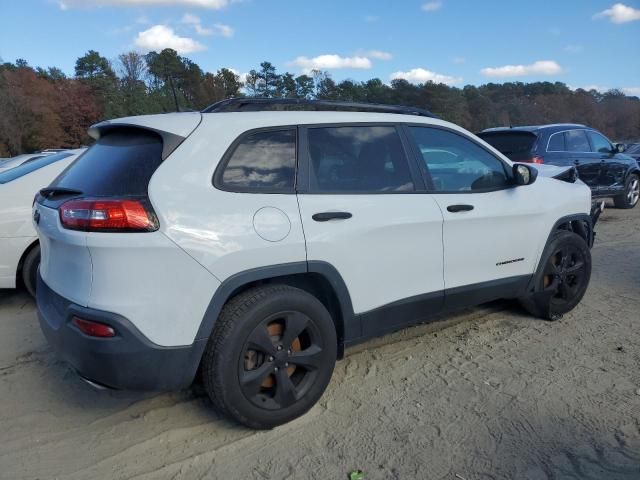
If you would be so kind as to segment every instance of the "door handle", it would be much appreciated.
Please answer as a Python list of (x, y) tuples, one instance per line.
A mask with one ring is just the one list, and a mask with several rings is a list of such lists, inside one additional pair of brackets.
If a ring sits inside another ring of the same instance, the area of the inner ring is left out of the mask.
[(352, 217), (352, 214), (349, 212), (323, 212), (321, 213), (317, 213), (311, 216), (313, 220), (319, 222), (325, 222), (334, 219), (346, 220)]
[(448, 211), (453, 213), (465, 211), (470, 211), (474, 209), (474, 205), (463, 204), (460, 204), (456, 205), (451, 205), (447, 207)]

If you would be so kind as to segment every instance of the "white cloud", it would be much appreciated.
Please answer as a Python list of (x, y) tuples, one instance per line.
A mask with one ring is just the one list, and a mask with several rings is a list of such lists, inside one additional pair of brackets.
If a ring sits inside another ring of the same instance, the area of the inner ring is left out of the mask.
[(366, 51), (366, 56), (372, 58), (386, 61), (390, 60), (394, 57), (391, 53), (383, 51), (377, 50), (371, 50), (367, 52)]
[(594, 19), (607, 18), (613, 23), (620, 24), (638, 20), (640, 20), (640, 9), (636, 9), (621, 3), (615, 3), (612, 7), (594, 15)]
[(181, 21), (184, 24), (191, 25), (194, 29), (198, 35), (205, 36), (211, 35), (214, 33), (212, 29), (206, 28), (202, 26), (200, 18), (197, 16), (189, 13), (185, 13)]
[(306, 72), (316, 69), (320, 70), (331, 69), (343, 69), (347, 68), (354, 69), (370, 69), (372, 66), (370, 59), (364, 56), (342, 57), (335, 54), (326, 54), (311, 58), (304, 56), (300, 56), (293, 60), (290, 64), (300, 67)]
[(438, 10), (442, 8), (442, 1), (430, 1), (428, 2), (423, 4), (421, 8), (423, 11), (428, 12), (433, 12)]
[(404, 79), (412, 83), (425, 83), (429, 81), (436, 83), (441, 83), (449, 85), (461, 83), (463, 78), (440, 74), (421, 68), (415, 68), (408, 71), (398, 71), (391, 74), (390, 79)]
[(237, 0), (58, 0), (59, 7), (63, 10), (74, 8), (107, 7), (108, 6), (133, 6), (138, 7), (143, 6), (183, 6), (204, 8), (213, 9), (221, 9), (227, 6)]
[(561, 73), (562, 69), (557, 62), (548, 60), (537, 61), (529, 65), (508, 65), (497, 67), (489, 67), (481, 69), (482, 75), (489, 77), (510, 77), (536, 75), (555, 75)]
[(452, 57), (452, 63), (457, 64), (462, 64), (466, 62), (466, 59), (463, 57), (456, 56), (458, 57)]
[(152, 50), (159, 51), (165, 48), (170, 48), (175, 50), (181, 54), (189, 53), (206, 50), (206, 47), (192, 38), (178, 36), (173, 29), (164, 25), (156, 25), (138, 34), (135, 40), (135, 46), (144, 51), (150, 51)]
[(583, 46), (581, 45), (575, 45), (571, 44), (564, 47), (564, 51), (568, 53), (579, 53), (583, 51)]
[(192, 26), (197, 34), (203, 36), (217, 35), (228, 38), (234, 36), (234, 29), (227, 25), (219, 23), (214, 24), (212, 28), (207, 28), (202, 25), (201, 19), (197, 16), (189, 13), (184, 13), (181, 23)]
[(233, 28), (227, 25), (219, 23), (215, 23), (217, 24), (214, 24), (214, 34), (228, 38), (232, 37), (234, 35), (235, 31)]
[(640, 97), (640, 87), (625, 87), (621, 89), (624, 93), (630, 96), (636, 96)]

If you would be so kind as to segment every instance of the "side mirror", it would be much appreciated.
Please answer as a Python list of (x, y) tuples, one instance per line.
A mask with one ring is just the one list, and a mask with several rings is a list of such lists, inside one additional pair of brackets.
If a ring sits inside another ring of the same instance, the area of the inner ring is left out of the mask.
[(626, 149), (626, 145), (621, 143), (617, 143), (614, 147), (614, 152), (617, 153), (623, 153)]
[(535, 182), (538, 174), (538, 171), (534, 168), (524, 164), (513, 164), (513, 177), (516, 185), (529, 185)]

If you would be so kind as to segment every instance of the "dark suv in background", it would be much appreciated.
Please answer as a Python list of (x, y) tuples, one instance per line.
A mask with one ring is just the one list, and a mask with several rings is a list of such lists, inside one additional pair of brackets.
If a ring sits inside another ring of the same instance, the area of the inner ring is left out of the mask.
[(622, 144), (613, 145), (606, 137), (594, 129), (578, 124), (555, 124), (551, 125), (490, 128), (481, 132), (477, 135), (515, 162), (540, 163), (562, 166), (572, 165), (576, 166), (581, 180), (591, 188), (593, 197), (613, 197), (616, 208), (632, 208), (637, 204), (640, 197), (640, 169), (638, 163), (631, 157), (622, 153), (625, 149)]

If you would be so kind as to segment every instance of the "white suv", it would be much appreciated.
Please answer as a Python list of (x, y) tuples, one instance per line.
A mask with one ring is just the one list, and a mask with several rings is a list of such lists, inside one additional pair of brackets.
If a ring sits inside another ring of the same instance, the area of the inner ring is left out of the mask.
[(201, 113), (181, 113), (127, 118), (100, 123), (89, 130), (98, 142), (36, 197), (33, 214), (43, 248), (37, 297), (41, 327), (50, 342), (84, 379), (108, 388), (164, 390), (190, 386), (198, 371), (214, 405), (249, 427), (269, 428), (302, 415), (320, 398), (345, 347), (382, 334), (432, 319), (436, 314), (501, 298), (521, 298), (531, 313), (552, 320), (574, 308), (586, 291), (591, 271), (590, 246), (593, 239), (590, 191), (570, 169), (514, 164), (490, 146), (462, 128), (415, 109), (369, 105), (233, 99), (212, 106)]

